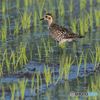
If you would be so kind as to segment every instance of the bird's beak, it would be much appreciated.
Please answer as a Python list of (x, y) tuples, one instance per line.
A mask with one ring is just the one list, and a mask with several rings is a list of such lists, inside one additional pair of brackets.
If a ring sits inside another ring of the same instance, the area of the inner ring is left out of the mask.
[(39, 20), (44, 20), (44, 18), (43, 18)]

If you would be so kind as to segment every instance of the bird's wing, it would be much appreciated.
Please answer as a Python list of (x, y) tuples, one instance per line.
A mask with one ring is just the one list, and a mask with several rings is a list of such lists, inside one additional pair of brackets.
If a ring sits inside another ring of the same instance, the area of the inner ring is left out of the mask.
[(60, 37), (60, 35), (63, 39), (66, 38), (79, 38), (80, 36), (76, 34), (75, 34), (68, 29), (64, 27), (54, 24), (53, 29), (53, 30), (55, 34), (59, 34), (58, 37)]

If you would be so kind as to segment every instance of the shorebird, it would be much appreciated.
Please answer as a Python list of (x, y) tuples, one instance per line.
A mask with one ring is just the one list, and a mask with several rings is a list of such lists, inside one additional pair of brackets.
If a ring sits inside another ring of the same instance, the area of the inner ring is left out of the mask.
[[(62, 26), (57, 25), (54, 21), (54, 18), (52, 14), (48, 13), (46, 14), (45, 15), (42, 19), (39, 20), (47, 20), (49, 24), (49, 32), (52, 38), (58, 42), (61, 47), (61, 44), (65, 42), (69, 42), (74, 41), (76, 45), (76, 50), (77, 48), (77, 42), (74, 40), (78, 38), (82, 38), (85, 36), (81, 36), (76, 34), (72, 32), (67, 28)], [(62, 47), (61, 48), (63, 51)]]

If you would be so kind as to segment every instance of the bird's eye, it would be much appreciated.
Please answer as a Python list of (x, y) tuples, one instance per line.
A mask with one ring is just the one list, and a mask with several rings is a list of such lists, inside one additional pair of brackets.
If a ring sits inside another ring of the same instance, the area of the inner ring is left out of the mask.
[(49, 16), (49, 21), (51, 19)]
[(46, 18), (48, 17), (46, 16), (45, 16)]

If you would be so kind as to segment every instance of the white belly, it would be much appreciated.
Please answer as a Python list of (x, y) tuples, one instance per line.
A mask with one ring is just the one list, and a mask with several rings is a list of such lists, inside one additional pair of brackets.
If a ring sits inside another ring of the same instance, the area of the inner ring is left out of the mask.
[(70, 42), (74, 40), (72, 39), (63, 39), (58, 43), (60, 44), (66, 42)]

